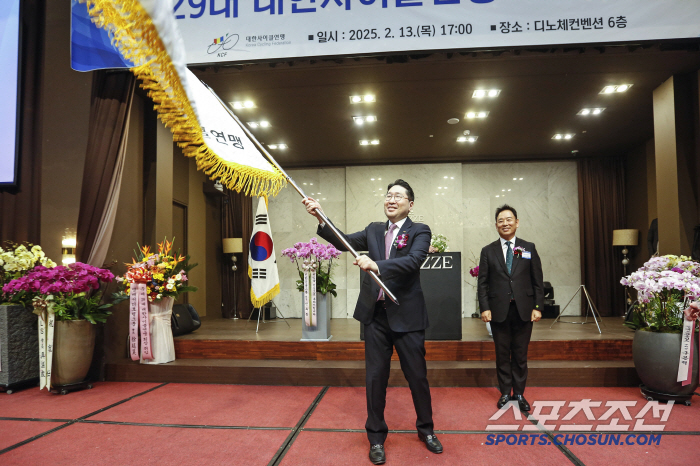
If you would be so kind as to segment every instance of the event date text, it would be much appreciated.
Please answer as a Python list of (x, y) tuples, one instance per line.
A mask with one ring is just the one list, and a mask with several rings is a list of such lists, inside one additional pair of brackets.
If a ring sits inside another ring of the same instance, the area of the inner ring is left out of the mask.
[[(355, 41), (362, 40), (369, 40), (403, 38), (434, 37), (438, 35), (446, 36), (451, 35), (466, 35), (471, 34), (473, 29), (470, 23), (462, 24), (429, 25), (407, 26), (403, 26), (395, 29), (389, 28), (384, 28), (383, 31), (375, 28), (367, 29), (353, 29), (346, 32), (332, 31), (325, 31), (319, 32), (315, 35), (319, 42), (325, 42), (338, 41), (338, 39)], [(314, 38), (313, 36), (309, 36), (310, 40)]]

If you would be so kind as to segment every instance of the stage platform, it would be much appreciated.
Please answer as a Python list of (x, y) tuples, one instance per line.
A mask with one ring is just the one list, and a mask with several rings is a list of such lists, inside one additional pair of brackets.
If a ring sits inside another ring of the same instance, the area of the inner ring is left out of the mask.
[[(301, 341), (301, 319), (287, 319), (289, 326), (280, 318), (260, 324), (259, 332), (255, 332), (257, 321), (215, 319), (204, 320), (199, 331), (175, 339), (177, 361), (163, 365), (142, 365), (127, 359), (109, 362), (106, 366), (106, 379), (114, 381), (231, 383), (271, 385), (309, 385), (364, 386), (364, 344), (359, 337), (360, 324), (352, 319), (331, 319), (331, 341)], [(600, 334), (592, 318), (585, 324), (560, 322), (551, 327), (553, 319), (545, 319), (535, 325), (529, 349), (529, 384), (533, 386), (634, 386), (640, 384), (632, 363), (632, 341), (634, 332), (623, 326), (621, 317), (603, 318)], [(462, 319), (463, 340), (459, 341), (426, 341), (429, 380), (432, 386), (497, 386), (494, 347), (483, 322), (474, 318)], [(395, 354), (389, 386), (407, 386)], [(568, 322), (580, 322), (583, 318), (565, 317)]]

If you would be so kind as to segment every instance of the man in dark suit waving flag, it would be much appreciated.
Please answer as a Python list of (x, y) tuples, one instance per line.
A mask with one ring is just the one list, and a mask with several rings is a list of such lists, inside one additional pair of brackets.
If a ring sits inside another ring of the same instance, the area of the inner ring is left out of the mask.
[[(399, 357), (402, 370), (409, 384), (417, 417), (416, 425), (419, 437), (432, 453), (442, 453), (443, 448), (433, 431), (432, 408), (425, 357), (425, 330), (428, 326), (427, 310), (420, 282), (420, 267), (427, 256), (431, 238), (430, 228), (424, 224), (412, 222), (408, 215), (414, 205), (414, 194), (409, 184), (401, 179), (390, 184), (384, 202), (384, 212), (388, 221), (370, 223), (364, 230), (344, 236), (351, 247), (358, 251), (368, 251), (368, 255), (359, 255), (353, 263), (366, 271), (373, 271), (396, 297), (399, 305), (384, 297), (384, 293), (368, 274), (364, 277), (353, 318), (364, 324), (366, 376), (367, 417), (366, 429), (370, 445), (369, 457), (373, 464), (382, 464), (386, 461), (384, 443), (388, 433), (384, 412), (392, 352), (395, 347)], [(316, 213), (322, 207), (315, 200), (305, 197), (304, 202), (308, 212), (319, 220), (318, 234), (340, 250), (347, 250), (334, 235), (331, 230)]]
[(523, 396), (527, 377), (527, 352), (534, 322), (539, 321), (544, 304), (543, 277), (541, 262), (534, 244), (515, 237), (519, 222), (516, 211), (512, 206), (504, 205), (496, 210), (496, 228), (501, 238), (481, 249), (478, 280), (478, 295), (482, 321), (491, 323), (496, 353), (497, 374), (501, 396), (497, 403), (499, 410), (514, 397), (522, 411), (530, 411), (530, 406)]

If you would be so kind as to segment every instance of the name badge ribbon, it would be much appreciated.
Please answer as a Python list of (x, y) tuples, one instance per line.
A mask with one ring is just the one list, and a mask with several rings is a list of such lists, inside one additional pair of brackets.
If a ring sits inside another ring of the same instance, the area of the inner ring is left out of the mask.
[(682, 387), (691, 384), (693, 363), (693, 346), (695, 323), (700, 317), (700, 302), (692, 302), (684, 312), (684, 316), (685, 314), (682, 336), (677, 382), (682, 382)]

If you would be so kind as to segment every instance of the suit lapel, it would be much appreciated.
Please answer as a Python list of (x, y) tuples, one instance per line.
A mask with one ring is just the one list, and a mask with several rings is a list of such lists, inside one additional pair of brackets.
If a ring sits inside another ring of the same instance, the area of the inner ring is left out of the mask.
[(385, 234), (387, 231), (389, 225), (388, 221), (383, 224), (378, 225), (376, 229), (376, 233), (377, 243), (379, 247), (379, 256), (380, 260), (386, 259), (385, 254)]
[[(515, 272), (517, 265), (519, 265), (523, 260), (521, 256), (515, 256), (514, 254), (514, 259), (512, 267), (512, 271), (511, 275)], [(518, 247), (518, 246), (522, 247), (522, 240), (516, 237), (515, 246)]]
[[(398, 238), (398, 235), (404, 234), (408, 234), (407, 233), (413, 222), (412, 222), (410, 218), (407, 217), (405, 221), (397, 234), (396, 238)], [(390, 251), (390, 257), (388, 258), (392, 259), (395, 258), (397, 251), (397, 241), (393, 241), (392, 247)]]

